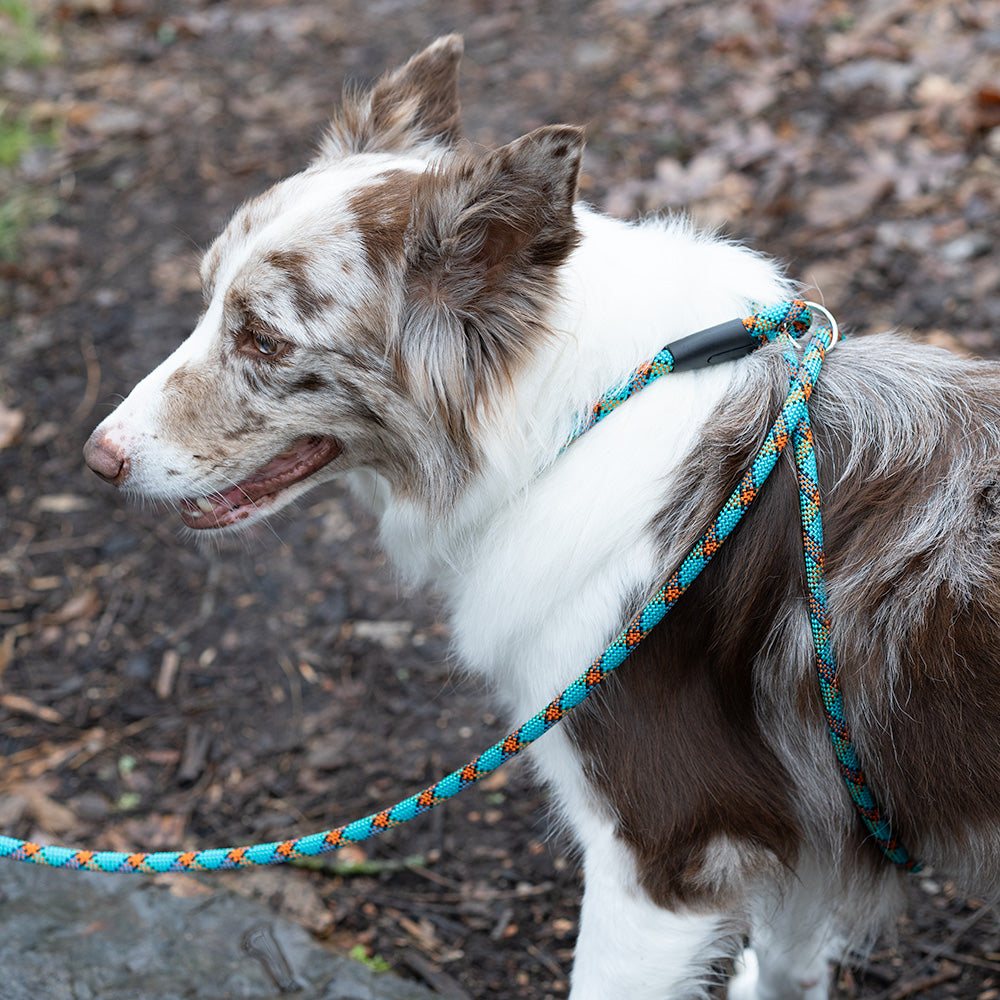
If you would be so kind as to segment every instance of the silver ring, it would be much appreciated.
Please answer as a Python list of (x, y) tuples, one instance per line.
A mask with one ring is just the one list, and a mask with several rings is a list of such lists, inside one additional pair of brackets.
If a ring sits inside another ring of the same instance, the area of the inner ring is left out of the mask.
[(814, 310), (820, 312), (826, 319), (829, 325), (831, 333), (831, 339), (826, 351), (828, 352), (833, 349), (840, 339), (840, 330), (837, 321), (829, 310), (822, 305), (811, 301), (805, 300), (805, 305), (812, 311)]

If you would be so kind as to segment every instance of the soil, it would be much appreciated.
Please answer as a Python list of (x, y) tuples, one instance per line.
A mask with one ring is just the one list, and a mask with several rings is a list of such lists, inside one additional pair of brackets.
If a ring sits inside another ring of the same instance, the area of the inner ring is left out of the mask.
[[(40, 55), (22, 59), (0, 47), (0, 122), (29, 121), (40, 143), (0, 170), (1, 202), (19, 207), (20, 243), (0, 266), (0, 636), (0, 829), (15, 836), (121, 850), (229, 845), (320, 830), (392, 803), (458, 765), (504, 732), (487, 696), (457, 670), (431, 596), (400, 587), (375, 547), (371, 520), (336, 486), (315, 492), (291, 515), (226, 549), (193, 545), (172, 513), (132, 507), (84, 468), (79, 450), (94, 424), (187, 333), (200, 311), (197, 258), (239, 202), (306, 163), (345, 82), (367, 82), (444, 32), (464, 32), (463, 102), (468, 136), (491, 145), (553, 120), (587, 124), (589, 139), (581, 193), (617, 216), (681, 209), (785, 261), (856, 335), (893, 326), (957, 350), (1000, 355), (1000, 26), (994, 1), (762, 0), (747, 4), (703, 4), (681, 0), (370, 0), (165, 3), (154, 0), (40, 0), (35, 5)], [(552, 825), (545, 794), (516, 763), (427, 817), (334, 857), (326, 868), (256, 883), (275, 906), (342, 951), (358, 948), (449, 996), (536, 1000), (566, 996), (581, 882), (576, 857)], [(836, 971), (840, 997), (1000, 997), (1000, 925), (994, 908), (930, 872), (911, 880), (912, 905), (893, 938)]]

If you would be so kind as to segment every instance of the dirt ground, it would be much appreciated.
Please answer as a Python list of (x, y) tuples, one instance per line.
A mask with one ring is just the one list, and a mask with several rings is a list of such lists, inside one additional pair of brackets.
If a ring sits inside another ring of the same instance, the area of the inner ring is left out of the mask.
[[(94, 423), (188, 332), (200, 311), (196, 260), (238, 202), (305, 164), (345, 81), (366, 82), (445, 31), (466, 35), (462, 90), (468, 136), (483, 143), (506, 141), (542, 123), (567, 120), (589, 128), (582, 196), (617, 216), (683, 209), (779, 258), (857, 334), (895, 326), (958, 350), (1000, 355), (1000, 17), (995, 0), (759, 0), (743, 3), (672, 0), (255, 0), (173, 3), (150, 0), (36, 0), (34, 27), (0, 1), (0, 139), (17, 125), (36, 139), (0, 163), (0, 456), (0, 831), (43, 840), (115, 849), (226, 845), (321, 830), (398, 800), (480, 750), (504, 731), (483, 693), (456, 670), (430, 596), (400, 589), (373, 544), (371, 521), (335, 486), (315, 493), (271, 529), (221, 551), (192, 546), (171, 514), (131, 507), (83, 467), (79, 451)], [(360, 950), (452, 997), (540, 1000), (566, 996), (581, 877), (569, 845), (551, 830), (545, 796), (516, 764), (428, 817), (336, 857), (322, 871), (275, 871), (253, 888), (337, 948)], [(837, 971), (842, 998), (960, 997), (993, 1000), (1000, 995), (1000, 921), (994, 908), (930, 872), (911, 880), (912, 905), (895, 938)]]

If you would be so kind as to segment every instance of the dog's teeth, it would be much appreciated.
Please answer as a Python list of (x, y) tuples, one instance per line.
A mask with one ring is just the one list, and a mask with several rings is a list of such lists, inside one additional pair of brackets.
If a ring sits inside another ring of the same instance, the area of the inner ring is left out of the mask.
[(205, 497), (200, 497), (196, 500), (196, 504), (200, 511), (204, 513), (211, 513), (213, 509), (212, 503)]

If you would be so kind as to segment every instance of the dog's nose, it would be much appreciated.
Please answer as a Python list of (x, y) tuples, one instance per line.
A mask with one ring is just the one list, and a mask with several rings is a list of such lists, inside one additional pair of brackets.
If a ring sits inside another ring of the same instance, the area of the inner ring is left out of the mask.
[(102, 478), (114, 485), (119, 486), (128, 478), (129, 470), (128, 460), (120, 448), (108, 441), (104, 434), (95, 431), (88, 440), (84, 448), (84, 459), (89, 468)]

